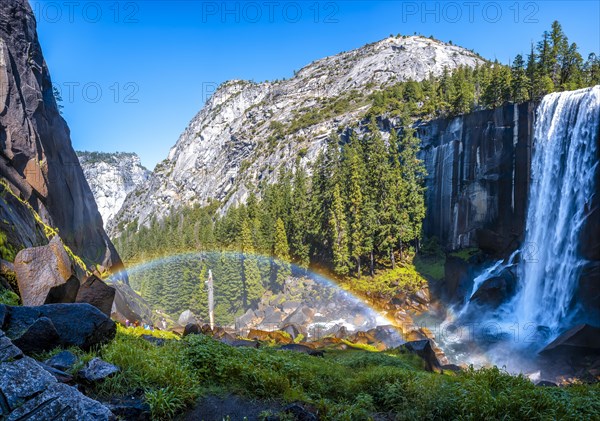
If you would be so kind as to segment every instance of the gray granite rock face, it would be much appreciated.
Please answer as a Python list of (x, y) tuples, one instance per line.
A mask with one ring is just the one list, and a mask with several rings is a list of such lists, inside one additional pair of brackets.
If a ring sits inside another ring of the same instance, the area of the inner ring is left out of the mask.
[(25, 356), (16, 348), (0, 329), (0, 418), (8, 420), (41, 420), (53, 419), (68, 420), (79, 419), (103, 421), (113, 419), (113, 415), (109, 409), (100, 403), (85, 396), (73, 387), (60, 383), (38, 363), (32, 358)]
[[(59, 229), (62, 240), (78, 255), (89, 263), (99, 263), (106, 267), (121, 266), (120, 259), (102, 226), (102, 221), (92, 194), (71, 144), (69, 128), (59, 113), (53, 94), (52, 83), (37, 37), (36, 22), (29, 3), (25, 0), (0, 0), (0, 177), (7, 181), (12, 191), (30, 205), (47, 224)], [(9, 240), (27, 247), (42, 245), (46, 240), (27, 213), (14, 199), (4, 197), (0, 204), (0, 230), (11, 233)], [(14, 234), (10, 226), (20, 226)]]

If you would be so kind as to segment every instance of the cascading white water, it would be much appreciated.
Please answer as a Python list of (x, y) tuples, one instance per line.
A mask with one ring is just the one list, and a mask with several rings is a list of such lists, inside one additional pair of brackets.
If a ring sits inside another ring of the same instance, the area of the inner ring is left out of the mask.
[(518, 269), (520, 288), (508, 309), (520, 324), (532, 323), (539, 326), (546, 326), (555, 332), (567, 326), (572, 315), (574, 295), (583, 261), (579, 254), (579, 239), (586, 216), (586, 209), (594, 192), (594, 177), (598, 162), (597, 148), (600, 118), (600, 86), (575, 91), (551, 94), (544, 97), (537, 111), (534, 135), (534, 148), (531, 166), (532, 180), (530, 188), (524, 247), (536, 253), (524, 253)]

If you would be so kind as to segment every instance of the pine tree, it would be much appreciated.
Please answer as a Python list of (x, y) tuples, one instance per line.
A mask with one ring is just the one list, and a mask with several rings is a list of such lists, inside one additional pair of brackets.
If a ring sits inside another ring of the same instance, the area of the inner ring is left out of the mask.
[(333, 259), (333, 270), (339, 275), (347, 275), (349, 268), (349, 259), (347, 231), (348, 231), (346, 221), (344, 208), (339, 185), (335, 184), (333, 194), (333, 202), (330, 210), (329, 223), (330, 229), (332, 236), (331, 240)]
[(294, 259), (299, 266), (307, 268), (309, 264), (310, 254), (308, 233), (309, 229), (308, 225), (310, 212), (307, 179), (306, 171), (300, 165), (297, 161), (293, 182), (293, 186), (290, 225), (290, 249)]
[(260, 300), (265, 291), (262, 281), (257, 258), (254, 254), (254, 247), (251, 230), (249, 225), (249, 221), (245, 220), (242, 225), (241, 238), (240, 242), (242, 255), (243, 275), (244, 295), (243, 299), (245, 308), (255, 304)]
[(274, 243), (272, 257), (273, 255), (273, 271), (272, 278), (275, 286), (279, 289), (283, 286), (286, 279), (290, 276), (291, 272), (289, 261), (290, 260), (289, 253), (289, 248), (283, 220), (280, 218), (276, 220), (275, 228)]
[(523, 58), (519, 53), (515, 58), (511, 67), (511, 92), (512, 100), (517, 103), (521, 103), (529, 100), (530, 98), (529, 94), (530, 90), (529, 79), (526, 72)]

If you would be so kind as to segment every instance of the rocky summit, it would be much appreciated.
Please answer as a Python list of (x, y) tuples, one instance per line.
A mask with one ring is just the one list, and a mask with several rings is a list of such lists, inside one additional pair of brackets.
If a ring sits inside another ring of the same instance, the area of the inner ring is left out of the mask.
[(287, 166), (301, 155), (303, 165), (312, 162), (323, 148), (326, 139), (332, 130), (352, 124), (368, 107), (365, 99), (370, 93), (401, 81), (425, 79), (431, 75), (440, 76), (446, 68), (450, 71), (461, 66), (475, 67), (484, 60), (469, 50), (420, 36), (389, 37), (361, 48), (315, 61), (298, 71), (288, 80), (259, 83), (241, 80), (232, 80), (221, 85), (185, 129), (165, 160), (158, 164), (150, 178), (129, 195), (120, 211), (108, 225), (110, 233), (115, 236), (127, 223), (137, 219), (139, 224), (148, 224), (151, 218), (165, 216), (172, 206), (183, 206), (195, 203), (205, 204), (210, 198), (225, 201), (225, 208), (234, 203), (244, 202), (248, 194), (263, 180), (275, 181), (279, 168)]

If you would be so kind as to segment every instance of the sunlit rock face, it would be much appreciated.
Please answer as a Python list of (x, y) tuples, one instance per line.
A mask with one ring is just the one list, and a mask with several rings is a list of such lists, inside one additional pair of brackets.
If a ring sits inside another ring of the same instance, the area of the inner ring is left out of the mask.
[(105, 267), (121, 267), (120, 258), (106, 234), (92, 193), (86, 181), (71, 143), (69, 129), (59, 112), (53, 95), (52, 82), (37, 38), (35, 18), (28, 1), (24, 0), (4, 1), (0, 2), (0, 176), (7, 184), (2, 190), (10, 189), (15, 196), (4, 194), (0, 204), (0, 230), (6, 234), (10, 243), (19, 247), (45, 244), (47, 240), (33, 222), (32, 212), (23, 203), (30, 205), (45, 223), (57, 228), (64, 243), (89, 264), (101, 264)]
[[(123, 207), (107, 227), (112, 235), (118, 234), (118, 227), (137, 219), (140, 224), (148, 224), (152, 216), (163, 217), (172, 206), (183, 206), (194, 203), (205, 203), (212, 198), (224, 201), (224, 208), (245, 201), (250, 191), (257, 190), (258, 182), (274, 182), (280, 169), (292, 165), (299, 156), (303, 167), (313, 161), (324, 146), (325, 140), (332, 130), (354, 124), (369, 107), (369, 101), (364, 100), (369, 94), (386, 86), (411, 79), (419, 80), (462, 66), (474, 66), (484, 60), (466, 49), (418, 36), (391, 37), (364, 47), (313, 62), (297, 72), (288, 80), (259, 83), (237, 80), (226, 82), (219, 87), (189, 124), (165, 160), (157, 165), (153, 175), (128, 196)], [(324, 111), (337, 101), (340, 108), (329, 114)], [(349, 100), (349, 105), (344, 106), (339, 99)], [(317, 114), (315, 119), (307, 118), (311, 112)]]
[(133, 153), (123, 153), (77, 152), (82, 169), (94, 196), (105, 227), (106, 227), (116, 213), (121, 207), (128, 193), (147, 180), (150, 175), (150, 171), (143, 167), (137, 154)]

